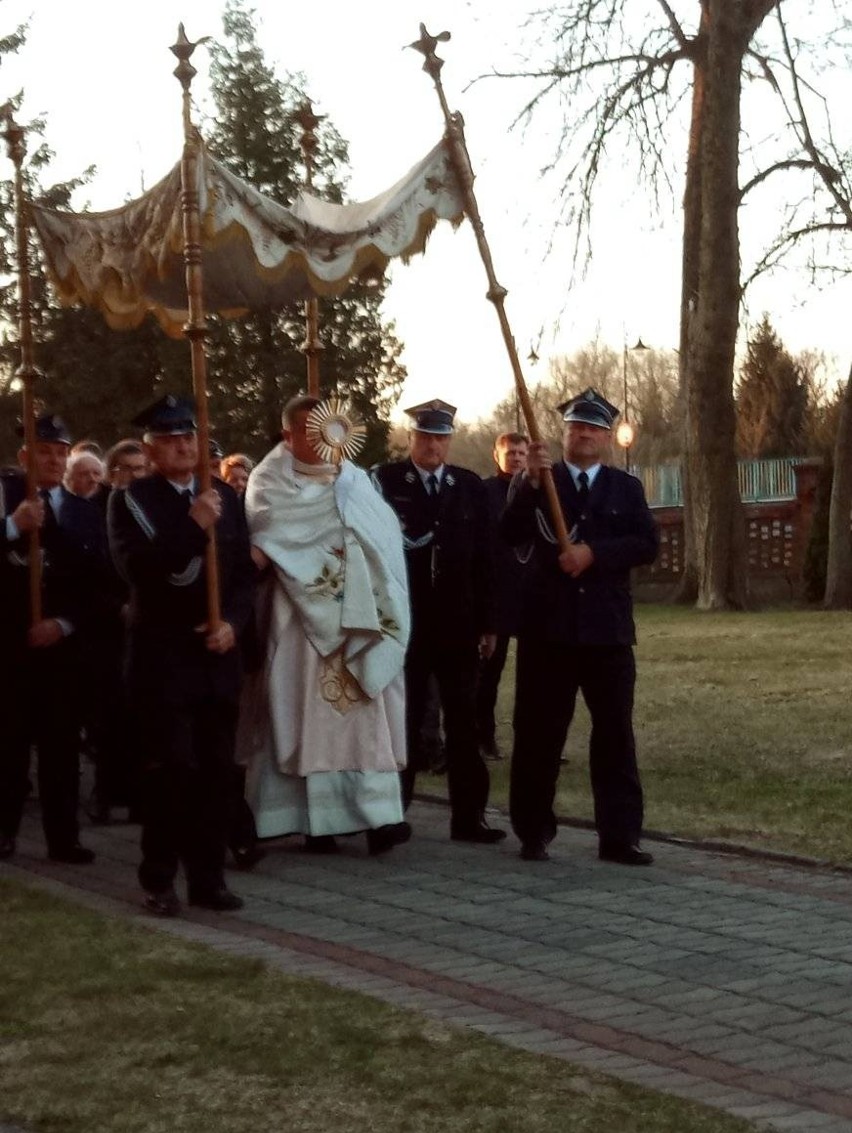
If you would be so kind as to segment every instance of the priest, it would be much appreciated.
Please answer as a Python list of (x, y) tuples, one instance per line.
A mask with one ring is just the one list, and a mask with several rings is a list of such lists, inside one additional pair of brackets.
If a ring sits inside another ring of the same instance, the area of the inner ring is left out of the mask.
[(403, 820), (399, 773), (406, 761), (404, 663), (409, 631), (408, 591), (401, 535), (395, 513), (376, 495), (366, 474), (348, 460), (326, 461), (308, 436), (313, 412), (323, 407), (316, 398), (297, 397), (284, 408), (282, 440), (252, 472), (244, 498), (256, 565), (268, 572), (260, 599), (261, 669), (243, 697), (239, 752), (248, 766), (247, 793), (260, 838), (300, 833), (309, 852), (331, 852), (339, 848), (334, 836), (366, 832), (369, 853), (378, 854), (409, 838), (411, 829)]

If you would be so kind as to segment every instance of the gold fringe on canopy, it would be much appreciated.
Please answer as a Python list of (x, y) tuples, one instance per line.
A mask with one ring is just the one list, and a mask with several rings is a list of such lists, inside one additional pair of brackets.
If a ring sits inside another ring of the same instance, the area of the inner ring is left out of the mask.
[[(302, 192), (291, 207), (282, 206), (230, 172), (202, 146), (199, 151), (198, 176), (205, 310), (230, 317), (261, 309), (275, 309), (310, 295), (340, 295), (355, 278), (383, 272), (392, 258), (407, 259), (423, 250), (437, 219), (446, 219), (457, 225), (463, 218), (465, 200), (444, 140), (390, 189), (366, 202), (338, 206)], [(33, 206), (33, 218), (59, 299), (67, 305), (79, 303), (98, 308), (113, 329), (136, 327), (151, 310), (169, 335), (180, 338), (187, 315), (184, 239), (181, 224), (181, 181), (179, 163), (151, 191), (121, 207), (105, 212), (76, 213)]]

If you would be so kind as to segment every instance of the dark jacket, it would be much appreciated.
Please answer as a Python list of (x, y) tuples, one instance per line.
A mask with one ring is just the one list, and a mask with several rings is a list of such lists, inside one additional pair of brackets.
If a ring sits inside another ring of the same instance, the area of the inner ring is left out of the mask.
[[(176, 702), (208, 695), (236, 697), (241, 675), (238, 649), (219, 656), (206, 649), (203, 634), (196, 629), (208, 621), (206, 570), (207, 535), (189, 515), (190, 500), (184, 499), (165, 478), (156, 473), (112, 494), (109, 505), (109, 542), (116, 566), (130, 587), (127, 670), (129, 686), (135, 694)], [(239, 637), (251, 614), (256, 571), (250, 555), (248, 532), (239, 499), (229, 486), (215, 479), (213, 485), (222, 500), (222, 513), (215, 526), (222, 620), (229, 622)]]
[(495, 629), (499, 636), (516, 636), (520, 628), (523, 609), (523, 593), (529, 573), (526, 563), (514, 548), (509, 545), (501, 535), (500, 525), (512, 476), (496, 475), (487, 479), (483, 483), (488, 508), (489, 524), (492, 541), (495, 605)]
[(532, 488), (524, 476), (515, 477), (501, 524), (503, 535), (512, 546), (532, 545), (531, 575), (526, 589), (521, 634), (549, 641), (603, 645), (630, 644), (635, 640), (630, 583), (631, 568), (653, 562), (658, 550), (658, 532), (639, 480), (625, 472), (604, 465), (598, 472), (583, 510), (569, 469), (562, 461), (553, 468), (555, 486), (569, 531), (574, 533), (574, 541), (588, 543), (595, 557), (592, 566), (575, 580), (560, 569), (545, 492)]
[[(109, 571), (103, 519), (94, 504), (61, 488), (60, 517), (48, 516), (39, 534), (42, 557), (42, 617), (63, 619), (72, 629), (74, 638), (84, 635), (102, 609), (104, 601), (104, 582)], [(7, 538), (5, 516), (11, 516), (26, 495), (26, 481), (23, 475), (14, 474), (0, 477), (0, 641), (5, 647), (24, 646), (30, 619), (29, 581), (29, 533), (11, 541)]]
[(410, 460), (382, 465), (373, 470), (374, 483), (400, 519), (407, 561), (412, 617), (412, 634), (439, 634), (446, 640), (468, 641), (484, 633), (496, 631), (493, 605), (493, 569), (488, 521), (488, 506), (482, 481), (474, 472), (452, 465), (445, 465), (440, 493), (436, 502), (430, 499), (417, 470)]

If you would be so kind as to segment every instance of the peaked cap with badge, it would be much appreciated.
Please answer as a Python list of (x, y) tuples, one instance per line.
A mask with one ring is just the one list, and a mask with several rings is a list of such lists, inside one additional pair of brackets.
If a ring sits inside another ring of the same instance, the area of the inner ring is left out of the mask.
[(405, 414), (410, 417), (412, 422), (411, 427), (416, 431), (438, 435), (448, 435), (453, 433), (453, 422), (457, 408), (439, 399), (432, 400), (404, 410)]
[(607, 430), (611, 430), (615, 420), (621, 411), (590, 386), (580, 394), (557, 406), (557, 411), (561, 413), (563, 421), (567, 423), (574, 422), (583, 423)]
[[(53, 443), (58, 443), (70, 446), (72, 442), (70, 433), (63, 419), (57, 415), (49, 413), (42, 413), (35, 418), (35, 436), (38, 441)], [(25, 436), (25, 431), (22, 423), (17, 426), (17, 434), (20, 438)]]
[(152, 436), (171, 436), (195, 433), (197, 429), (194, 400), (187, 398), (181, 398), (170, 394), (161, 398), (132, 419), (132, 424)]

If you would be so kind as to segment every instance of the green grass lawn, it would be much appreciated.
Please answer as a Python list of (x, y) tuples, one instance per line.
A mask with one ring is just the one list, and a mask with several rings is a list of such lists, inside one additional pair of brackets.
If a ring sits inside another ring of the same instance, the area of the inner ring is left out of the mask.
[[(646, 804), (646, 828), (679, 835), (719, 838), (852, 864), (852, 614), (786, 609), (744, 614), (709, 614), (678, 607), (637, 605), (638, 677), (635, 720)], [(588, 716), (580, 699), (559, 783), (558, 810), (565, 817), (592, 818), (587, 769)], [(501, 690), (498, 735), (502, 750), (508, 756), (512, 741), (513, 672), (505, 672)], [(508, 759), (492, 765), (492, 802), (507, 804)], [(443, 790), (443, 780), (431, 780), (430, 787)]]
[(587, 1073), (556, 1059), (526, 1054), (424, 1017), (392, 1009), (365, 997), (279, 974), (254, 961), (240, 960), (93, 914), (0, 879), (0, 1080), (0, 1119), (39, 1133), (413, 1133), (735, 1133), (752, 1127), (723, 1114)]

